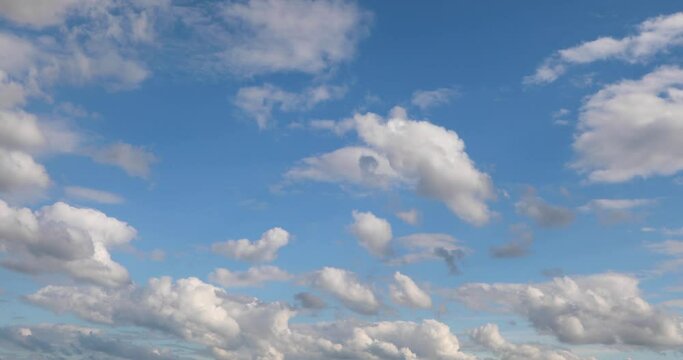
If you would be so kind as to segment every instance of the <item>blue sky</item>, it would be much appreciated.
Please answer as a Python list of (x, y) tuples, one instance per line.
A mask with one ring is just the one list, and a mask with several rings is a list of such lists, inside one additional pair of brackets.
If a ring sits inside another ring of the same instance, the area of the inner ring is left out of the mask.
[(683, 353), (683, 222), (683, 67), (683, 8), (673, 1), (528, 1), (524, 2), (291, 0), (207, 1), (135, 0), (0, 1), (0, 223), (0, 359), (464, 359), (641, 360), (678, 358)]

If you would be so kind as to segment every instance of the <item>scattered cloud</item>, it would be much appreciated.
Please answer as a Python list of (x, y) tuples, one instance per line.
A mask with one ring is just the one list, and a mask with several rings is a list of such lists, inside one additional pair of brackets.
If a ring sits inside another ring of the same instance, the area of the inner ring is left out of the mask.
[(589, 98), (583, 106), (579, 117), (578, 132), (573, 145), (577, 158), (571, 165), (574, 169), (586, 174), (589, 181), (604, 183), (618, 183), (640, 178), (674, 175), (683, 169), (683, 146), (679, 140), (683, 133), (683, 126), (679, 120), (683, 113), (683, 70), (676, 67), (661, 67), (638, 80), (625, 80), (607, 86)]
[(569, 225), (574, 220), (575, 216), (574, 212), (570, 209), (549, 204), (537, 195), (534, 189), (530, 188), (515, 205), (516, 213), (529, 217), (538, 225), (542, 227), (561, 227)]
[(450, 274), (460, 274), (460, 268), (459, 263), (467, 252), (467, 249), (460, 245), (458, 240), (447, 234), (435, 233), (417, 233), (398, 238), (397, 243), (401, 244), (403, 248), (408, 249), (403, 254), (390, 260), (390, 264), (398, 265), (415, 263), (424, 261), (443, 260), (448, 268)]
[(683, 323), (679, 315), (665, 312), (663, 308), (651, 304), (641, 297), (638, 280), (631, 276), (614, 273), (605, 273), (587, 276), (556, 278), (549, 282), (532, 284), (478, 283), (467, 284), (460, 287), (454, 292), (455, 297), (470, 308), (481, 310), (493, 310), (512, 313), (521, 316), (529, 321), (537, 331), (554, 335), (560, 341), (572, 344), (594, 344), (639, 346), (654, 349), (675, 349), (683, 346)]
[(421, 109), (424, 110), (434, 107), (447, 104), (459, 95), (458, 91), (452, 88), (440, 88), (432, 90), (418, 90), (414, 92), (411, 99), (411, 103)]
[(208, 276), (211, 282), (227, 288), (238, 287), (249, 287), (258, 286), (266, 282), (281, 281), (286, 281), (291, 279), (292, 275), (281, 269), (275, 266), (265, 265), (267, 266), (258, 266), (249, 268), (247, 271), (239, 272), (234, 272), (224, 268), (218, 268)]
[(400, 211), (396, 212), (396, 216), (400, 219), (406, 223), (414, 226), (419, 224), (420, 220), (420, 214), (418, 210), (416, 209), (409, 209), (411, 210)]
[(415, 308), (432, 308), (432, 300), (428, 293), (422, 289), (409, 277), (399, 272), (394, 272), (394, 282), (390, 286), (390, 295), (393, 301), (397, 304)]
[(368, 315), (375, 314), (379, 311), (380, 303), (372, 289), (358, 280), (355, 274), (346, 270), (332, 267), (326, 267), (311, 274), (307, 280), (307, 284), (311, 286), (327, 293), (339, 300), (349, 309), (362, 314)]
[(89, 201), (106, 204), (119, 204), (124, 202), (124, 199), (118, 195), (105, 191), (88, 188), (77, 186), (69, 186), (64, 189), (66, 196), (71, 198)]
[(525, 78), (523, 82), (531, 84), (543, 84), (553, 82), (565, 73), (569, 66), (607, 60), (619, 60), (631, 63), (645, 62), (654, 56), (675, 47), (683, 45), (683, 13), (675, 13), (673, 14), (660, 16), (648, 19), (639, 25), (637, 33), (623, 38), (603, 37), (573, 47), (560, 50), (548, 59), (536, 70), (535, 74)]
[(358, 240), (358, 242), (372, 254), (379, 257), (384, 257), (390, 255), (392, 251), (390, 243), (393, 237), (390, 223), (386, 219), (379, 218), (370, 212), (361, 212), (354, 210), (352, 214), (354, 221), (349, 227), (350, 230)]
[(278, 250), (288, 244), (290, 238), (290, 234), (282, 228), (277, 227), (264, 232), (259, 240), (255, 241), (251, 241), (247, 239), (231, 240), (212, 244), (211, 248), (213, 252), (233, 259), (251, 262), (269, 262), (274, 260), (277, 256)]
[(517, 224), (510, 227), (510, 231), (513, 235), (514, 239), (504, 244), (492, 247), (490, 250), (491, 255), (495, 258), (514, 258), (527, 256), (534, 241), (534, 235), (532, 230), (525, 224)]
[(611, 224), (630, 221), (639, 219), (639, 215), (633, 211), (641, 208), (651, 206), (657, 203), (657, 200), (653, 199), (594, 199), (579, 209), (585, 212), (594, 212), (602, 223)]
[(141, 147), (119, 142), (94, 151), (92, 157), (95, 161), (104, 164), (116, 166), (124, 170), (128, 175), (146, 179), (150, 176), (152, 164), (158, 161), (157, 157), (152, 153)]

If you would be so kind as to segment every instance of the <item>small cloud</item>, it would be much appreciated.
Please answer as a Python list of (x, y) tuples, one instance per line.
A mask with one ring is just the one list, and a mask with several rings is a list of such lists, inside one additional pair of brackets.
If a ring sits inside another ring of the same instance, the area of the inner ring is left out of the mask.
[(534, 235), (531, 229), (525, 224), (517, 224), (510, 227), (510, 231), (513, 235), (514, 239), (502, 245), (492, 247), (490, 250), (490, 254), (495, 258), (516, 258), (525, 256), (529, 254), (529, 249), (533, 243), (534, 239)]
[(458, 91), (452, 88), (440, 88), (433, 90), (418, 90), (413, 93), (411, 103), (423, 110), (450, 103), (455, 98), (459, 95)]
[(416, 209), (411, 209), (409, 210), (396, 212), (396, 216), (400, 219), (406, 223), (414, 226), (418, 224), (420, 221), (420, 214), (418, 210)]
[(84, 187), (74, 186), (67, 186), (64, 190), (67, 197), (77, 199), (100, 203), (105, 204), (119, 204), (124, 202), (124, 199), (118, 195), (110, 192), (99, 190)]
[(147, 179), (151, 171), (150, 169), (152, 164), (158, 161), (156, 156), (142, 147), (120, 142), (119, 142), (94, 151), (91, 155), (94, 160), (99, 163), (116, 166), (124, 170), (128, 175)]

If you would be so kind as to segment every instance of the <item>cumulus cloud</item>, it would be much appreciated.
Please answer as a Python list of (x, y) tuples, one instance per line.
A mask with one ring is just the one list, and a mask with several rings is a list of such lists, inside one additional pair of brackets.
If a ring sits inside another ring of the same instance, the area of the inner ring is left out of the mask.
[(258, 86), (244, 87), (239, 89), (235, 97), (234, 102), (236, 106), (249, 116), (254, 119), (260, 128), (266, 128), (271, 120), (273, 110), (276, 109), (282, 112), (292, 112), (309, 110), (319, 103), (342, 97), (346, 91), (346, 87), (338, 86), (321, 85), (313, 87), (310, 87), (299, 93), (285, 91), (280, 88), (270, 84)]
[(606, 273), (587, 276), (556, 278), (549, 282), (532, 284), (474, 283), (461, 286), (454, 293), (455, 297), (470, 308), (482, 310), (494, 310), (516, 314), (530, 321), (534, 328), (540, 332), (553, 334), (562, 342), (573, 344), (595, 344), (640, 346), (655, 349), (675, 349), (683, 346), (683, 319), (678, 315), (666, 312), (663, 308), (649, 303), (641, 297), (638, 279), (627, 275), (612, 273)]
[(589, 182), (617, 183), (639, 178), (674, 175), (683, 169), (683, 147), (679, 140), (683, 134), (683, 92), (680, 88), (683, 84), (683, 70), (676, 67), (661, 67), (638, 80), (626, 80), (607, 86), (589, 98), (583, 106), (579, 118), (578, 133), (572, 146), (578, 158), (572, 163), (572, 167), (587, 175)]
[(36, 192), (41, 192), (48, 187), (50, 183), (50, 179), (44, 166), (35, 162), (32, 156), (20, 151), (10, 151), (0, 148), (0, 193), (21, 196), (25, 194), (29, 196)]
[(213, 252), (233, 259), (254, 262), (269, 262), (274, 260), (277, 256), (278, 250), (288, 244), (290, 238), (290, 234), (282, 228), (276, 227), (264, 232), (259, 240), (255, 241), (251, 241), (247, 239), (231, 240), (215, 243), (211, 247)]
[(324, 182), (358, 185), (373, 188), (387, 189), (394, 182), (401, 178), (391, 166), (388, 159), (373, 149), (362, 147), (345, 147), (328, 153), (303, 159), (298, 165), (285, 172), (285, 178), (290, 181), (297, 181), (310, 180)]
[(399, 321), (394, 322), (358, 323), (346, 321), (290, 326), (288, 321), (296, 312), (282, 303), (264, 303), (252, 298), (231, 295), (224, 290), (202, 282), (194, 277), (175, 281), (166, 277), (150, 279), (146, 286), (132, 286), (116, 291), (93, 287), (48, 286), (27, 297), (29, 302), (60, 313), (69, 312), (87, 320), (117, 326), (134, 326), (162, 332), (207, 347), (215, 359), (301, 359), (306, 360), (323, 359), (409, 359), (424, 358), (442, 360), (474, 360), (472, 356), (462, 353), (457, 338), (446, 325), (434, 320), (424, 320), (420, 323)]
[(638, 217), (634, 210), (656, 204), (658, 202), (653, 199), (595, 199), (590, 201), (579, 209), (585, 212), (592, 212), (596, 214), (601, 222), (611, 224), (633, 220), (637, 219)]
[(441, 105), (447, 104), (454, 98), (458, 96), (458, 92), (451, 88), (439, 88), (432, 90), (418, 90), (414, 92), (411, 99), (411, 103), (416, 106), (423, 110)]
[(12, 208), (0, 199), (0, 248), (6, 254), (2, 258), (2, 266), (13, 270), (30, 273), (63, 273), (77, 279), (105, 286), (120, 286), (129, 283), (129, 275), (125, 268), (111, 259), (110, 251), (112, 247), (128, 244), (136, 235), (136, 230), (124, 222), (108, 216), (96, 210), (84, 208), (76, 208), (61, 202), (45, 207), (35, 212), (25, 208)]
[(209, 276), (209, 280), (213, 283), (220, 285), (227, 288), (236, 287), (249, 287), (258, 286), (266, 282), (281, 281), (286, 281), (292, 278), (290, 274), (283, 270), (275, 266), (258, 266), (249, 268), (248, 271), (236, 272), (223, 268), (219, 268), (213, 271)]
[(595, 40), (586, 42), (576, 46), (560, 50), (548, 59), (536, 70), (535, 74), (525, 78), (525, 82), (537, 84), (550, 83), (554, 81), (564, 74), (569, 66), (613, 59), (632, 63), (643, 62), (662, 52), (683, 45), (683, 13), (678, 13), (660, 16), (648, 19), (639, 25), (637, 33), (623, 38), (601, 37)]
[(368, 315), (377, 313), (380, 307), (380, 303), (372, 289), (358, 280), (355, 274), (349, 271), (342, 269), (330, 267), (326, 267), (313, 273), (307, 278), (307, 284), (327, 293), (339, 300), (348, 308), (359, 313)]
[(91, 156), (97, 162), (104, 164), (116, 166), (124, 170), (129, 175), (144, 178), (148, 178), (150, 174), (151, 165), (157, 161), (157, 157), (152, 153), (142, 147), (120, 142), (102, 148), (95, 151)]
[(470, 331), (470, 338), (476, 343), (499, 356), (501, 360), (595, 360), (595, 357), (582, 357), (567, 350), (553, 349), (538, 345), (526, 344), (515, 344), (510, 342), (501, 335), (498, 326), (494, 324), (487, 324)]
[(435, 233), (417, 233), (398, 238), (397, 243), (407, 250), (400, 255), (390, 260), (389, 263), (394, 265), (409, 264), (424, 261), (443, 260), (452, 275), (460, 273), (459, 264), (460, 260), (465, 256), (467, 249), (460, 245), (458, 240), (447, 234)]
[(89, 201), (106, 204), (119, 204), (124, 202), (124, 199), (118, 195), (110, 192), (77, 186), (69, 186), (64, 189), (66, 196), (77, 199)]
[[(353, 118), (357, 135), (375, 154), (369, 153), (366, 148), (345, 148), (326, 154), (304, 160), (302, 165), (290, 170), (284, 177), (297, 180), (312, 180), (334, 182), (349, 182), (362, 185), (378, 183), (376, 181), (367, 182), (362, 174), (370, 168), (374, 174), (380, 173), (387, 174), (390, 170), (397, 175), (379, 183), (385, 187), (401, 185), (414, 189), (418, 194), (444, 202), (450, 210), (462, 219), (476, 225), (482, 225), (490, 219), (492, 213), (485, 202), (494, 198), (493, 186), (488, 175), (478, 170), (466, 152), (464, 143), (455, 132), (425, 121), (413, 120), (409, 119), (404, 109), (395, 107), (387, 120), (373, 113), (356, 114)], [(341, 160), (339, 154), (345, 155)], [(334, 157), (335, 163), (329, 160)], [(389, 169), (384, 170), (388, 163)], [(352, 175), (337, 175), (348, 173)], [(367, 155), (360, 155), (365, 151)]]
[(574, 212), (570, 209), (549, 204), (537, 195), (533, 189), (529, 189), (518, 202), (515, 203), (515, 210), (520, 214), (529, 217), (538, 225), (544, 227), (560, 227), (568, 225), (574, 220), (575, 216)]
[(380, 218), (369, 212), (361, 212), (354, 210), (352, 214), (354, 221), (349, 227), (350, 230), (358, 240), (358, 242), (372, 254), (376, 256), (383, 257), (389, 255), (391, 251), (390, 243), (393, 236), (391, 226), (387, 220)]
[(326, 70), (353, 57), (358, 42), (368, 30), (369, 15), (353, 2), (332, 0), (315, 1), (305, 0), (286, 1), (268, 0), (250, 0), (245, 2), (231, 2), (222, 6), (219, 14), (230, 27), (231, 39), (219, 57), (233, 72), (240, 74), (255, 74), (294, 71), (315, 74)]
[(432, 304), (432, 300), (428, 293), (422, 289), (409, 277), (399, 272), (394, 272), (394, 283), (390, 285), (390, 294), (393, 301), (398, 304), (410, 307), (419, 308), (431, 308)]

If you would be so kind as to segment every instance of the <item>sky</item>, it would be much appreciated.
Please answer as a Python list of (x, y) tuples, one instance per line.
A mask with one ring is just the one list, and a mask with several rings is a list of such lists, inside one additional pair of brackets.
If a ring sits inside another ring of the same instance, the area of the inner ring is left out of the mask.
[(0, 0), (0, 359), (168, 359), (303, 360), (312, 359), (493, 360), (655, 360), (683, 358), (683, 6), (677, 1), (555, 1), (149, 0)]

